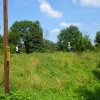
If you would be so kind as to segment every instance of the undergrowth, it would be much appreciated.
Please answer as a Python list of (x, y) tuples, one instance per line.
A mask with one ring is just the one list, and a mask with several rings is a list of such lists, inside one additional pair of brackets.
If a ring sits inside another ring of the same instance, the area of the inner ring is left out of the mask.
[(10, 79), (9, 94), (5, 95), (4, 92), (4, 76), (3, 59), (4, 59), (2, 55), (0, 57), (0, 100), (100, 100), (100, 53), (96, 52), (73, 53), (72, 51), (71, 53), (65, 52), (56, 52), (54, 53), (38, 53), (26, 54), (22, 54), (14, 55), (16, 54), (11, 54), (10, 65), (10, 75), (9, 77)]

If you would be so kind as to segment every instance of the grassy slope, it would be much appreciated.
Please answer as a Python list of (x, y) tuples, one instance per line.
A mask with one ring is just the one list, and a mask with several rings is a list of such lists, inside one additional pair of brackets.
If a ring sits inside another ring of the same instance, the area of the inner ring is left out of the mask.
[[(32, 99), (39, 100), (100, 100), (100, 53), (92, 53), (90, 52), (81, 54), (71, 53), (55, 52), (57, 53), (42, 53), (44, 54), (35, 53), (27, 55), (28, 54), (11, 55), (10, 66), (10, 89), (11, 95), (9, 95), (6, 97), (2, 95), (0, 96), (2, 99), (9, 98), (13, 98), (13, 99), (17, 98), (29, 100), (34, 100)], [(4, 78), (3, 71), (3, 56), (0, 56), (0, 93), (2, 94), (4, 90), (3, 82)]]

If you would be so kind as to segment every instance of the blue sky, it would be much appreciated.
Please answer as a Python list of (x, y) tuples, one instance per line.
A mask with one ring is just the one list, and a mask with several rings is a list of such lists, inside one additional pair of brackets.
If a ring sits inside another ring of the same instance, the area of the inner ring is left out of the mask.
[[(60, 32), (61, 30), (70, 26), (71, 25), (76, 25), (83, 34), (88, 33), (89, 36), (92, 42), (93, 42), (97, 31), (100, 31), (100, 0), (8, 0), (8, 29), (10, 28), (15, 21), (28, 20), (33, 21), (37, 20), (39, 21), (41, 26), (43, 29), (43, 33), (45, 38), (54, 42), (58, 41), (57, 40), (57, 36)], [(0, 34), (3, 34), (3, 0), (0, 0), (0, 24), (1, 28), (0, 30)]]

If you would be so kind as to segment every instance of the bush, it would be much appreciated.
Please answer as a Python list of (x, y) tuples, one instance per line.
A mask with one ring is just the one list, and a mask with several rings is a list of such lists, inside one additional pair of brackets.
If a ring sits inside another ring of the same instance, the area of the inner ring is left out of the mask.
[(0, 43), (0, 55), (3, 54), (4, 50), (4, 45)]
[(8, 45), (10, 46), (10, 51), (11, 53), (15, 53), (15, 45), (13, 44)]

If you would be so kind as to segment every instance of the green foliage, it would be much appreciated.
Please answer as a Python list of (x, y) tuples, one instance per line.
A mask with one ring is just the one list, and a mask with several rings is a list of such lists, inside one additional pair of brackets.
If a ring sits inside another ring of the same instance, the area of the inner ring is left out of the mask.
[(60, 48), (58, 49), (63, 50), (67, 50), (68, 41), (69, 43), (70, 41), (72, 48), (73, 46), (73, 51), (79, 51), (81, 49), (80, 46), (82, 38), (82, 34), (76, 26), (71, 26), (65, 29), (61, 30), (61, 32), (58, 36), (58, 44)]
[(86, 35), (82, 36), (82, 34), (79, 30), (78, 27), (74, 26), (71, 26), (65, 29), (61, 30), (60, 34), (58, 36), (58, 40), (59, 50), (61, 50), (66, 51), (67, 49), (68, 42), (72, 43), (71, 44), (72, 51), (83, 51), (87, 49), (91, 49), (92, 47), (92, 45), (88, 35)]
[(50, 52), (48, 53), (57, 51), (57, 46), (58, 48), (57, 44), (52, 42), (52, 41), (44, 39), (43, 41), (44, 47), (44, 52)]
[(15, 45), (20, 43), (20, 35), (17, 33), (13, 31), (9, 31), (8, 37), (8, 41), (10, 45), (11, 44)]
[(15, 50), (16, 50), (15, 47), (17, 47), (13, 44), (9, 44), (10, 48), (10, 53), (16, 54), (14, 53), (16, 53)]
[(0, 35), (0, 43), (3, 43), (3, 37), (4, 36)]
[(43, 36), (42, 29), (40, 25), (39, 21), (32, 22), (32, 21), (25, 20), (23, 21), (19, 21), (21, 22), (16, 21), (12, 26), (10, 29), (9, 35), (8, 37), (9, 43), (14, 44), (23, 44), (24, 42), (26, 53), (39, 52), (43, 52), (42, 47), (43, 49)]
[(100, 45), (100, 32), (99, 30), (96, 34), (95, 41), (96, 44), (99, 45)]
[(0, 54), (3, 54), (4, 48), (3, 41), (3, 37), (4, 36), (0, 35)]
[(99, 52), (100, 50), (100, 45), (96, 45), (92, 46), (92, 51)]
[(4, 50), (4, 45), (0, 43), (0, 54), (3, 54)]
[(6, 95), (3, 94), (4, 88), (3, 83), (4, 85), (4, 82), (3, 77), (4, 79), (3, 70), (4, 70), (3, 65), (3, 56), (0, 56), (0, 99), (3, 100), (93, 100), (99, 100), (100, 96), (100, 52), (96, 52), (72, 53), (63, 52), (47, 53), (35, 53), (37, 52), (29, 54), (28, 55), (23, 53), (19, 54), (20, 55), (11, 54), (10, 65), (10, 93)]
[(88, 35), (86, 33), (82, 38), (81, 47), (81, 51), (83, 51), (87, 49), (92, 50), (92, 45)]

